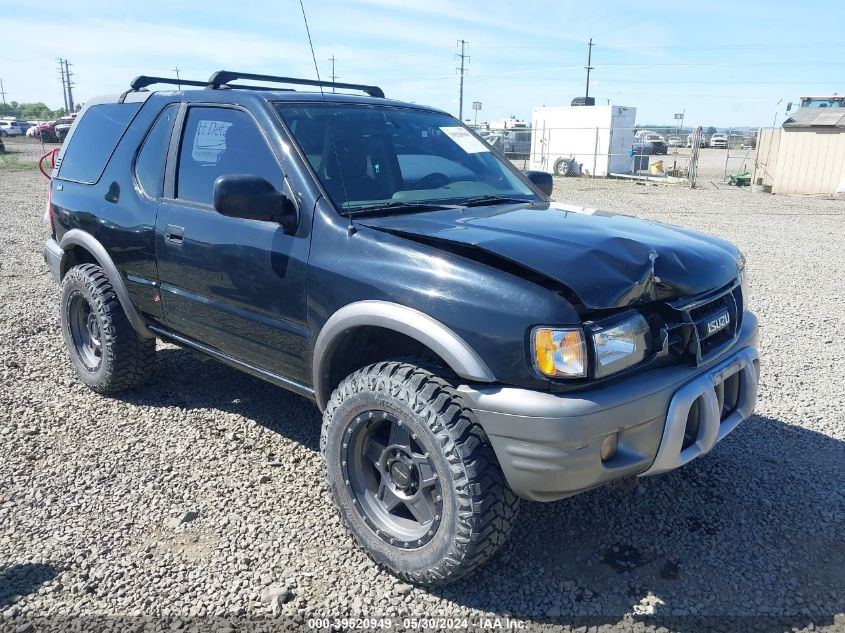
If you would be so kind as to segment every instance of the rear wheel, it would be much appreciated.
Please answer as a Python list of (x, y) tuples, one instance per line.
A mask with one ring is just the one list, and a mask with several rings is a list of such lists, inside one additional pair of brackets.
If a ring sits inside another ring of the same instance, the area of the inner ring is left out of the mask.
[(147, 380), (153, 371), (155, 352), (155, 339), (147, 339), (140, 337), (129, 322), (110, 282), (100, 267), (93, 264), (83, 264), (72, 268), (64, 277), (61, 290), (61, 324), (64, 341), (71, 361), (77, 374), (87, 386), (100, 393), (115, 393), (141, 384)]
[(507, 539), (517, 514), (519, 501), (507, 485), (486, 437), (449, 383), (428, 370), (411, 363), (383, 362), (365, 368), (347, 377), (334, 392), (325, 412), (321, 442), (329, 486), (344, 522), (356, 540), (375, 561), (395, 575), (412, 582), (426, 584), (448, 582), (468, 574), (492, 556)]

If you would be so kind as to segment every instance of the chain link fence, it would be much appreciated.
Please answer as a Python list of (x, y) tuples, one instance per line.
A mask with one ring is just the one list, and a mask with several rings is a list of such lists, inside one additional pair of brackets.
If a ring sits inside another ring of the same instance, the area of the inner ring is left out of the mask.
[(475, 131), (519, 168), (546, 171), (563, 178), (578, 178), (585, 181), (601, 178), (629, 179), (634, 181), (684, 185), (692, 187), (710, 182), (716, 185), (723, 183), (748, 185), (756, 154), (756, 132), (733, 130), (708, 134), (700, 127), (671, 134), (660, 134), (637, 127), (559, 127), (535, 129), (528, 127), (494, 127), (478, 126)]

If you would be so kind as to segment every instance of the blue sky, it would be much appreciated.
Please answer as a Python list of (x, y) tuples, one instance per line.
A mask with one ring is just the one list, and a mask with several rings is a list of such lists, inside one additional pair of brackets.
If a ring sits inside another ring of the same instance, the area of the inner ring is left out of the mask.
[[(457, 39), (467, 40), (470, 59), (465, 84), (465, 118), (472, 116), (471, 101), (483, 102), (479, 120), (515, 116), (529, 118), (534, 105), (565, 105), (584, 92), (586, 40), (594, 38), (591, 92), (598, 101), (638, 107), (637, 123), (672, 124), (673, 114), (685, 110), (687, 124), (723, 126), (771, 125), (779, 98), (779, 119), (786, 103), (804, 94), (845, 93), (845, 2), (774, 2), (711, 0), (670, 6), (664, 2), (599, 2), (487, 0), (483, 2), (432, 0), (305, 0), (320, 72), (326, 79), (335, 55), (338, 80), (379, 84), (390, 97), (433, 105), (458, 114)], [(114, 0), (76, 0), (71, 3), (41, 2), (34, 11), (29, 1), (5, 0), (0, 70), (8, 101), (43, 101), (54, 108), (63, 104), (55, 58), (66, 57), (74, 64), (76, 100), (120, 90), (137, 74), (172, 74), (177, 65), (184, 77), (203, 79), (218, 68), (311, 77), (315, 74), (298, 0), (213, 2), (148, 0), (130, 3)]]

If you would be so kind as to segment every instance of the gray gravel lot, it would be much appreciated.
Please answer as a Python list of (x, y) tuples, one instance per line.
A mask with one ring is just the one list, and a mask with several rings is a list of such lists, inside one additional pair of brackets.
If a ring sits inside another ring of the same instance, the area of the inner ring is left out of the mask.
[(450, 615), (480, 626), (483, 617), (510, 617), (539, 626), (609, 630), (800, 630), (845, 630), (845, 246), (845, 202), (772, 196), (709, 186), (693, 190), (608, 181), (557, 180), (556, 198), (710, 232), (733, 241), (748, 255), (753, 308), (761, 320), (762, 381), (757, 413), (706, 456), (673, 473), (641, 481), (634, 490), (606, 487), (554, 504), (526, 504), (508, 546), (474, 577), (445, 588), (412, 588), (379, 571), (343, 531), (322, 479), (318, 449), (320, 414), (309, 401), (212, 362), (202, 363), (186, 351), (160, 343), (155, 377), (149, 385), (115, 399), (97, 396), (76, 380), (62, 346), (56, 311), (58, 293), (41, 258), (46, 182), (35, 170), (0, 170), (0, 531), (0, 631), (15, 630), (34, 616), (59, 628), (101, 626), (124, 630), (144, 614), (163, 627), (169, 617), (191, 618), (198, 630), (227, 630), (227, 623), (283, 628), (320, 616), (391, 616), (394, 624), (406, 616)]

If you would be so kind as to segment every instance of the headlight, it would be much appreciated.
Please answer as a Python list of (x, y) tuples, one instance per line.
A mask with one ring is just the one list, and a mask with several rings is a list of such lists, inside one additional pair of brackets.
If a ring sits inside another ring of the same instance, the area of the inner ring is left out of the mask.
[(533, 335), (534, 361), (538, 370), (543, 374), (549, 377), (585, 377), (587, 373), (587, 354), (583, 331), (579, 328), (563, 329), (535, 328)]
[(595, 354), (596, 363), (594, 375), (597, 379), (612, 374), (641, 362), (646, 356), (648, 349), (648, 336), (650, 329), (644, 317), (637, 312), (624, 320), (591, 331)]

